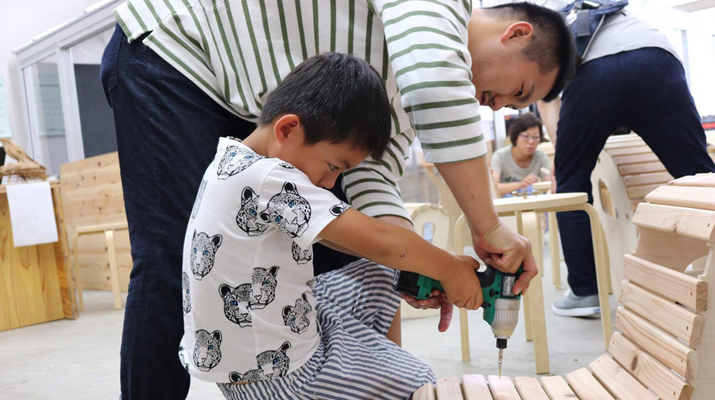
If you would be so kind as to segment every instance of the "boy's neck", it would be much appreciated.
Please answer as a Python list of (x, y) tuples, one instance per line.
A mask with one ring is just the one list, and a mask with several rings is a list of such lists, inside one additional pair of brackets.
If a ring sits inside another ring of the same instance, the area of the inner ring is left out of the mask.
[(242, 143), (258, 154), (263, 156), (270, 157), (270, 148), (273, 142), (273, 135), (272, 126), (258, 126), (247, 138), (242, 141)]

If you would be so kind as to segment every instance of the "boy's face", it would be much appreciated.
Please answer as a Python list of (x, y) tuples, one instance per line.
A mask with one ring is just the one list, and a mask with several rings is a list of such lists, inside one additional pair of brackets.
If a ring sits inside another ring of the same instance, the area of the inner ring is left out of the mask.
[(313, 184), (319, 187), (330, 189), (334, 186), (335, 182), (339, 175), (347, 170), (355, 167), (359, 164), (368, 156), (369, 152), (361, 149), (354, 149), (351, 142), (335, 144), (326, 141), (322, 141), (312, 145), (302, 143), (292, 148), (286, 150), (280, 158), (290, 163), (307, 175)]

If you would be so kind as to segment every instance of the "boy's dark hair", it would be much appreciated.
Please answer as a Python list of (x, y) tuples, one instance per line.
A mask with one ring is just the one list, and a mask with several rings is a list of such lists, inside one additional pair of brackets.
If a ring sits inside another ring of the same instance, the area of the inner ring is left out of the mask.
[(304, 128), (306, 144), (313, 145), (323, 140), (334, 144), (348, 142), (353, 142), (353, 148), (367, 150), (374, 159), (380, 160), (389, 143), (391, 128), (391, 110), (384, 83), (375, 69), (366, 61), (351, 55), (340, 53), (327, 53), (311, 57), (296, 67), (269, 96), (263, 107), (259, 121), (260, 125), (267, 125), (283, 114), (294, 114), (299, 117)]
[(519, 135), (528, 129), (532, 127), (538, 127), (540, 136), (540, 143), (543, 139), (543, 132), (542, 121), (532, 113), (525, 113), (510, 122), (508, 129), (508, 135), (513, 145), (516, 146)]
[(528, 22), (534, 27), (534, 32), (530, 43), (523, 51), (524, 56), (529, 60), (537, 63), (542, 74), (550, 72), (555, 68), (560, 68), (551, 91), (547, 94), (543, 100), (548, 102), (556, 98), (575, 73), (575, 53), (572, 33), (566, 25), (564, 18), (558, 12), (527, 2), (504, 4), (484, 9), (498, 18), (521, 20)]

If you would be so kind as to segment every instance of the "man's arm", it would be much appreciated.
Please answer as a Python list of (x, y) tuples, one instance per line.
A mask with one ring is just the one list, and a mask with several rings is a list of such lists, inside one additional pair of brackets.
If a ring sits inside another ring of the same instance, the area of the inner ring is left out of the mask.
[(561, 98), (557, 98), (550, 102), (538, 101), (537, 106), (548, 135), (553, 145), (556, 146), (557, 134), (557, 127), (561, 105)]

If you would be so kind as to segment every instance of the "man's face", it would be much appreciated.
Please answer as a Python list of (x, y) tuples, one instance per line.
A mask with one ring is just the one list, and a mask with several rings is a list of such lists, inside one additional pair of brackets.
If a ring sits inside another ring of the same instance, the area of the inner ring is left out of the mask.
[(473, 83), (476, 89), (476, 97), (482, 106), (487, 106), (496, 111), (504, 107), (519, 109), (524, 108), (538, 100), (542, 99), (549, 93), (555, 82), (559, 68), (555, 68), (551, 71), (545, 74), (540, 73), (537, 62), (530, 61), (519, 55), (504, 62), (489, 62), (473, 70)]

